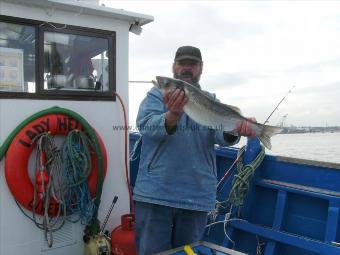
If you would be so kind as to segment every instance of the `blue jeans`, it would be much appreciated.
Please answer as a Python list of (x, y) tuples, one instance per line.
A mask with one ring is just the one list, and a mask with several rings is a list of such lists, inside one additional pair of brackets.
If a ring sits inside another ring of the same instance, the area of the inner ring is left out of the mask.
[(136, 201), (135, 204), (136, 216), (135, 214), (136, 240), (138, 255), (151, 255), (163, 251), (201, 240), (202, 239), (207, 221), (207, 212), (189, 210), (176, 208), (148, 203), (140, 202)]

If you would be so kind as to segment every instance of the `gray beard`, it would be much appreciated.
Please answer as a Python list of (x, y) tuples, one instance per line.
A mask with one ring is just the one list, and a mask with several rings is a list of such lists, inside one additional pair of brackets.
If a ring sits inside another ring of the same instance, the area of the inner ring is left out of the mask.
[[(200, 76), (196, 76), (198, 77), (192, 77), (192, 79), (189, 83), (199, 88), (200, 88), (199, 82), (200, 78)], [(174, 76), (174, 78), (179, 79), (183, 80), (182, 79), (182, 78), (180, 74), (179, 75), (175, 73)]]

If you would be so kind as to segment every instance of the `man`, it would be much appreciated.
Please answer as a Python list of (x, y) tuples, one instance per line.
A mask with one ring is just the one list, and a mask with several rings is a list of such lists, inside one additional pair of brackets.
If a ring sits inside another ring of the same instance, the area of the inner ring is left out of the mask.
[[(197, 241), (202, 238), (207, 220), (207, 213), (213, 209), (215, 204), (217, 179), (214, 144), (229, 146), (239, 142), (239, 137), (226, 133), (221, 130), (215, 130), (204, 127), (196, 123), (183, 112), (183, 108), (188, 100), (183, 91), (177, 89), (173, 93), (169, 92), (164, 95), (155, 87), (150, 90), (140, 106), (137, 118), (137, 124), (142, 135), (142, 145), (139, 170), (134, 190), (134, 199), (136, 203), (136, 242), (139, 255), (149, 255)], [(190, 46), (183, 46), (178, 49), (175, 56), (173, 67), (174, 77), (188, 82), (200, 88), (199, 82), (203, 67), (200, 49)], [(254, 132), (247, 121), (239, 123), (237, 134), (247, 136), (255, 136)]]

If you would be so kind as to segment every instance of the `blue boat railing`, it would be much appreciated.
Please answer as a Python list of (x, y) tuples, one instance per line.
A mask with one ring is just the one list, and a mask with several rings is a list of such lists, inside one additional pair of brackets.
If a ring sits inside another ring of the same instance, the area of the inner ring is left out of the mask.
[[(262, 254), (267, 255), (314, 255), (318, 254), (327, 255), (340, 255), (340, 221), (339, 217), (340, 207), (340, 164), (335, 164), (290, 158), (266, 155), (263, 162), (255, 172), (240, 216), (241, 220), (233, 220), (227, 225), (226, 232), (235, 245), (225, 236), (224, 224), (217, 224), (209, 228), (205, 235), (205, 240), (252, 255)], [(216, 160), (218, 171), (218, 178), (221, 178), (236, 158), (238, 149), (217, 147), (216, 152)], [(258, 151), (258, 143), (250, 141), (243, 160), (254, 159), (254, 152)], [(229, 178), (221, 191), (217, 194), (218, 200), (225, 200), (228, 196), (231, 186), (232, 178)], [(137, 176), (139, 159), (130, 162), (131, 183), (133, 187)], [(130, 134), (130, 151), (139, 136), (138, 134)], [(219, 215), (217, 220), (224, 220), (225, 215)]]

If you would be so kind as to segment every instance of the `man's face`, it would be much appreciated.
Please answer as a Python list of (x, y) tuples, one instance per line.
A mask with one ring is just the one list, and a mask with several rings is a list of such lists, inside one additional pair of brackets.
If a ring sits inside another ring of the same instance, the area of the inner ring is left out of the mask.
[(199, 82), (202, 71), (203, 65), (202, 67), (202, 63), (192, 60), (186, 60), (177, 61), (173, 64), (173, 68), (174, 78), (183, 80), (192, 84), (196, 84)]

